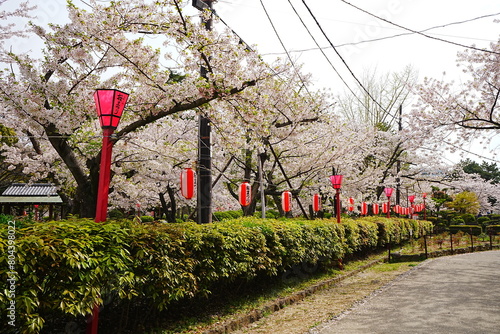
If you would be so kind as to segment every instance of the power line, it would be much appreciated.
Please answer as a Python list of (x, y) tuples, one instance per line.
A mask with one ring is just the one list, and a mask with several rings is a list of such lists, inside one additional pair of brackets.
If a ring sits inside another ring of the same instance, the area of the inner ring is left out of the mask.
[(500, 54), (500, 53), (490, 50), (477, 48), (472, 46), (469, 46), (436, 37), (431, 36), (419, 31), (414, 30), (400, 25), (383, 18), (365, 10), (344, 0), (339, 0), (344, 3), (360, 11), (387, 23), (388, 23), (397, 27), (425, 37), (439, 41), (458, 46), (471, 49), (478, 51), (496, 54)]
[[(347, 46), (355, 46), (361, 44), (375, 42), (404, 36), (413, 35), (417, 33), (411, 32), (406, 32), (402, 33), (383, 37), (365, 40), (357, 42), (339, 44), (335, 47), (339, 48)], [(452, 22), (440, 25), (427, 28), (418, 32), (422, 32), (421, 33), (440, 28), (444, 28), (449, 26), (467, 23), (481, 19), (500, 15), (500, 13), (495, 13), (493, 14), (489, 14), (461, 21)], [(443, 34), (433, 34), (436, 35), (441, 36), (475, 40), (484, 41), (495, 42), (489, 39), (484, 39), (472, 37), (458, 36)], [(319, 44), (317, 48), (311, 48), (296, 50), (290, 50), (289, 53), (302, 52), (313, 51), (332, 48), (329, 46), (320, 47)], [(279, 55), (283, 53), (275, 52), (277, 53), (268, 53), (264, 55)], [(346, 22), (349, 23), (355, 23), (353, 22)]]
[(302, 83), (308, 94), (311, 96), (311, 94), (308, 89), (295, 65), (282, 40), (279, 35), (275, 26), (269, 15), (267, 10), (262, 0), (260, 0), (261, 5), (271, 25), (273, 30), (285, 52), (293, 68), (299, 79)]
[(376, 104), (383, 110), (388, 114), (390, 114), (371, 94), (364, 86), (356, 76), (349, 66), (345, 60), (338, 51), (329, 38), (322, 27), (317, 19), (305, 1), (306, 0), (302, 0), (303, 3), (306, 8), (320, 30), (330, 45), (337, 55), (341, 60), (349, 72), (358, 84), (362, 89), (375, 104)]
[[(330, 65), (341, 80), (352, 94), (357, 98), (356, 94), (353, 91), (341, 75), (337, 70), (326, 54), (324, 52), (315, 38), (310, 31), (300, 15), (298, 13), (296, 9), (290, 0), (288, 0), (289, 3), (295, 13), (310, 36)], [(358, 98), (358, 101), (362, 102)]]

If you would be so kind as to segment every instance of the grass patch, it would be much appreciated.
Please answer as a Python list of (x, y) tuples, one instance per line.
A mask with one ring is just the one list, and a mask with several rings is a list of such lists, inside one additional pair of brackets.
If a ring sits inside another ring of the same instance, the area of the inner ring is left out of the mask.
[(402, 269), (402, 267), (413, 267), (419, 264), (421, 262), (413, 261), (415, 262), (411, 262), (381, 263), (376, 265), (369, 269), (378, 272), (385, 272), (396, 271)]

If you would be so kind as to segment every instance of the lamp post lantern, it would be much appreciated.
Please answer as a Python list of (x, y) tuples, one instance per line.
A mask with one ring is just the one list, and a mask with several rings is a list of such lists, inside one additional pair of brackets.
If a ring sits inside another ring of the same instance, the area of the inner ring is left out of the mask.
[(384, 188), (385, 195), (386, 195), (388, 199), (387, 206), (387, 218), (390, 218), (390, 212), (391, 208), (390, 199), (392, 195), (394, 189), (386, 187), (387, 188)]
[(424, 220), (426, 220), (426, 203), (425, 203), (427, 195), (426, 193), (423, 193), (422, 198), (423, 196), (423, 206), (424, 216)]
[(112, 152), (113, 141), (111, 139), (112, 134), (117, 127), (121, 118), (123, 111), (129, 95), (118, 90), (110, 89), (101, 89), (95, 91), (94, 96), (97, 112), (103, 132), (103, 136), (99, 176), (95, 222), (102, 222), (106, 220), (110, 179), (110, 171)]
[(336, 200), (335, 198), (336, 211), (337, 223), (340, 223), (340, 212), (341, 208), (340, 201), (340, 190), (342, 182), (343, 176), (344, 175), (332, 175), (331, 177), (330, 175), (330, 180), (334, 189), (336, 190)]
[[(111, 139), (112, 134), (119, 124), (123, 111), (128, 99), (128, 94), (118, 90), (112, 89), (100, 89), (95, 91), (94, 97), (96, 108), (103, 134), (98, 187), (96, 209), (95, 222), (104, 222), (107, 216), (108, 198), (109, 193), (110, 175), (113, 142)], [(99, 305), (95, 305), (91, 316), (87, 326), (87, 334), (96, 334), (98, 329)]]
[(409, 209), (410, 213), (408, 214), (410, 214), (410, 218), (413, 218), (414, 211), (414, 207), (415, 195), (410, 195), (409, 194), (408, 199), (410, 203), (410, 207)]

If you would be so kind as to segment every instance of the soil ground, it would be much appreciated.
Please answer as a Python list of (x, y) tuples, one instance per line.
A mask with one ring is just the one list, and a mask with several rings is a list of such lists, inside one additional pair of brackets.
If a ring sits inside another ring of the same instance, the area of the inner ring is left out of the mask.
[(389, 264), (385, 263), (378, 264), (340, 282), (332, 287), (319, 291), (299, 302), (288, 306), (277, 312), (272, 313), (242, 329), (232, 332), (237, 334), (270, 333), (276, 334), (281, 333), (285, 334), (301, 333), (305, 333), (315, 326), (347, 311), (372, 293), (389, 283), (404, 273), (412, 269), (417, 263), (393, 263)]

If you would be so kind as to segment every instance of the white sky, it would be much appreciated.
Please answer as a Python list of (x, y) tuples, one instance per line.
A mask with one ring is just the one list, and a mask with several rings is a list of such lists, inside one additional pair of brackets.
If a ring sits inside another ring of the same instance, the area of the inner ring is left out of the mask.
[[(407, 65), (412, 65), (419, 73), (420, 78), (427, 76), (441, 78), (443, 72), (456, 79), (461, 74), (456, 66), (456, 54), (464, 48), (414, 34), (361, 44), (351, 45), (346, 44), (375, 39), (408, 32), (359, 11), (338, 0), (304, 0), (328, 37), (354, 74), (359, 78), (366, 71), (376, 68), (378, 73), (401, 71)], [(220, 0), (214, 4), (214, 8), (226, 23), (247, 43), (253, 46), (270, 61), (274, 57), (287, 57), (263, 9), (263, 3), (287, 51), (315, 49), (316, 45), (292, 8), (292, 4), (314, 37), (322, 47), (327, 47), (324, 51), (330, 61), (345, 80), (353, 86), (353, 78), (317, 26), (303, 4), (303, 0)], [(432, 27), (467, 20), (486, 15), (500, 13), (500, 0), (348, 0), (353, 4), (397, 24), (415, 30), (422, 30)], [(474, 21), (431, 30), (426, 33), (435, 37), (466, 45), (474, 44), (478, 47), (487, 47), (489, 43), (498, 40), (500, 33), (500, 23), (493, 23), (494, 19), (500, 19), (500, 15)], [(311, 73), (318, 87), (327, 87), (339, 93), (346, 89), (323, 54), (318, 50), (307, 51), (290, 53), (293, 58), (304, 64), (306, 72)], [(45, 25), (52, 22), (60, 23), (67, 19), (65, 0), (44, 0), (41, 5), (38, 0), (29, 0), (37, 6), (35, 23)], [(18, 0), (8, 0), (0, 9), (17, 6)], [(16, 46), (23, 49), (34, 46), (25, 41), (25, 46), (21, 42)], [(189, 14), (198, 12), (190, 6), (190, 1), (185, 11)], [(87, 7), (79, 0), (74, 0), (78, 6)]]
[[(458, 74), (455, 61), (457, 52), (464, 48), (416, 35), (408, 35), (380, 41), (337, 47), (338, 51), (358, 79), (365, 70), (376, 68), (379, 73), (399, 71), (410, 63), (419, 73), (421, 78), (428, 76), (440, 78), (445, 71), (456, 78)], [(376, 15), (413, 30), (421, 30), (454, 22), (463, 21), (490, 14), (500, 13), (500, 1), (489, 0), (350, 0), (351, 3)], [(307, 4), (334, 46), (374, 39), (407, 32), (359, 11), (338, 0), (305, 0)], [(283, 49), (265, 13), (260, 0), (222, 0), (214, 5), (219, 15), (249, 44), (257, 44), (258, 49), (262, 54), (283, 53)], [(303, 50), (317, 47), (291, 7), (291, 2), (321, 47), (330, 45), (311, 17), (301, 0), (262, 0), (287, 50)], [(500, 15), (475, 21), (432, 30), (427, 33), (440, 38), (467, 45), (475, 44), (479, 47), (487, 47), (489, 43), (498, 40), (500, 31), (500, 23), (493, 23), (494, 18), (500, 19)], [(330, 87), (335, 91), (344, 90), (335, 72), (319, 50), (291, 54), (305, 65), (321, 87)], [(325, 53), (345, 80), (351, 82), (352, 78), (335, 52), (329, 47)]]
[[(364, 72), (376, 69), (378, 73), (399, 72), (407, 65), (411, 65), (418, 71), (420, 80), (427, 76), (441, 79), (445, 71), (449, 80), (464, 80), (456, 64), (456, 54), (465, 48), (413, 34), (377, 41), (353, 45), (344, 45), (408, 32), (359, 11), (338, 0), (304, 0), (328, 37), (356, 77), (360, 78)], [(316, 40), (323, 48), (329, 60), (344, 79), (354, 89), (354, 79), (317, 26), (301, 0), (220, 0), (214, 4), (214, 8), (224, 21), (247, 43), (270, 60), (274, 57), (287, 57), (263, 9), (264, 5), (287, 51), (315, 49), (316, 45), (292, 8), (292, 4)], [(347, 0), (351, 3), (367, 11), (404, 27), (419, 31), (433, 27), (468, 20), (487, 15), (500, 13), (500, 0)], [(431, 30), (425, 34), (458, 43), (482, 48), (497, 40), (500, 34), (500, 23), (494, 23), (495, 19), (500, 20), (500, 14), (469, 22)], [(305, 71), (311, 73), (317, 87), (325, 87), (340, 95), (347, 89), (325, 57), (319, 50), (290, 52), (292, 58), (303, 64)], [(37, 5), (35, 23), (45, 25), (51, 22), (60, 23), (67, 19), (65, 0), (40, 0), (30, 0)], [(12, 47), (24, 50), (34, 48), (32, 42), (20, 41)], [(8, 0), (0, 9), (15, 7), (20, 0)], [(195, 15), (198, 11), (191, 7), (190, 0), (185, 13)], [(76, 5), (85, 7), (81, 0), (74, 0)]]

